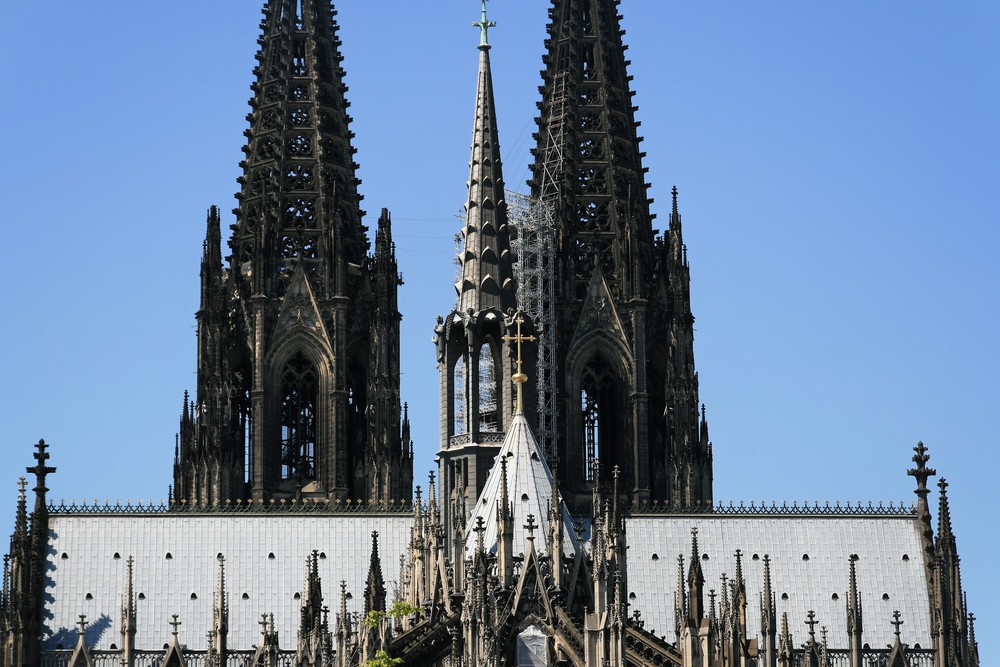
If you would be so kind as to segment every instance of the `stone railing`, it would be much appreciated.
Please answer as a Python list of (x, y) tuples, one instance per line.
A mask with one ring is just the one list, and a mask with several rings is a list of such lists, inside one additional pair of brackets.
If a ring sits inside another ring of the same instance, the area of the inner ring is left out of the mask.
[[(934, 667), (934, 651), (926, 649), (908, 649), (907, 654), (910, 667)], [(886, 667), (891, 653), (890, 649), (882, 650), (865, 650), (862, 654), (862, 666), (867, 667)], [(844, 650), (829, 650), (827, 654), (829, 667), (850, 667), (849, 651)], [(798, 651), (795, 655), (796, 667), (804, 667), (806, 663), (802, 661), (803, 653)]]
[(635, 503), (628, 509), (631, 516), (652, 515), (682, 515), (701, 514), (724, 515), (774, 515), (791, 516), (814, 515), (837, 516), (916, 516), (916, 506), (912, 503), (877, 502), (823, 502), (781, 502), (731, 501), (725, 503), (685, 506), (675, 503), (645, 501)]
[[(480, 432), (479, 437), (475, 444), (502, 444), (506, 434), (502, 432)], [(464, 433), (450, 437), (449, 442), (449, 447), (458, 447), (474, 443), (473, 442), (471, 433)]]
[[(122, 651), (90, 651), (93, 667), (122, 667)], [(41, 667), (68, 667), (73, 654), (71, 650), (43, 651), (41, 658)], [(166, 653), (165, 649), (157, 651), (135, 651), (135, 667), (160, 667)], [(251, 667), (255, 651), (228, 651), (227, 667)], [(207, 667), (207, 653), (203, 651), (183, 651), (186, 667)], [(296, 667), (296, 651), (279, 651), (277, 667)]]
[(367, 502), (362, 501), (319, 499), (286, 499), (272, 499), (265, 501), (230, 501), (217, 505), (189, 503), (185, 500), (159, 501), (128, 500), (124, 501), (74, 500), (48, 503), (49, 514), (121, 514), (125, 515), (183, 513), (208, 514), (277, 513), (305, 514), (386, 514), (413, 513), (414, 507), (411, 501)]

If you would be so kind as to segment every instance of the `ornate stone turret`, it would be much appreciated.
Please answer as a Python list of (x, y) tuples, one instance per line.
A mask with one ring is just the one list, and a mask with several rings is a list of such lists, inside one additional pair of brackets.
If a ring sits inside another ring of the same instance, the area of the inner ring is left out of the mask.
[(372, 533), (372, 543), (368, 575), (365, 590), (365, 612), (378, 611), (382, 612), (386, 611), (386, 598), (387, 594), (384, 581), (378, 547), (378, 531)]
[(763, 558), (764, 564), (764, 584), (760, 602), (761, 634), (763, 639), (759, 651), (761, 667), (777, 667), (777, 645), (776, 641), (777, 631), (776, 604), (775, 595), (772, 588), (771, 573), (771, 560), (769, 555), (765, 554)]
[(34, 505), (30, 515), (27, 508), (26, 479), (20, 478), (14, 531), (10, 541), (10, 550), (5, 561), (2, 625), (3, 652), (0, 661), (3, 667), (38, 664), (41, 633), (41, 612), (43, 605), (44, 580), (49, 534), (46, 478), (57, 469), (46, 464), (50, 457), (45, 440), (39, 440), (34, 455), (36, 465), (26, 468), (26, 472), (35, 476)]
[(960, 566), (956, 540), (952, 527), (949, 502), (947, 494), (948, 482), (942, 477), (938, 482), (939, 494), (938, 525), (935, 537), (932, 579), (932, 598), (933, 611), (932, 628), (936, 648), (935, 667), (960, 667), (966, 665), (969, 648), (968, 640), (967, 613), (961, 579)]
[[(134, 590), (134, 558), (130, 556), (127, 562), (125, 589), (122, 597), (120, 631), (122, 652), (121, 663), (123, 667), (134, 667), (136, 655), (137, 611)], [(218, 665), (225, 667), (225, 662), (221, 661)]]
[(481, 31), (466, 214), (460, 237), (456, 308), (445, 318), (439, 317), (435, 332), (440, 383), (441, 414), (439, 459), (445, 527), (453, 524), (451, 514), (457, 506), (471, 509), (479, 498), (514, 408), (510, 389), (512, 376), (510, 347), (505, 340), (513, 323), (506, 316), (516, 305), (509, 232), (491, 69), (488, 30), (496, 24), (488, 20), (484, 0), (481, 20), (473, 24)]
[(374, 256), (369, 256), (350, 131), (335, 11), (325, 0), (268, 0), (264, 9), (246, 147), (227, 269), (222, 269), (218, 210), (210, 210), (202, 263), (202, 304), (198, 313), (199, 335), (198, 394), (193, 404), (185, 403), (175, 469), (174, 498), (190, 503), (211, 504), (246, 498), (337, 497), (379, 501), (409, 498), (413, 460), (400, 434), (398, 273), (387, 211), (381, 215)]
[(314, 667), (329, 664), (331, 644), (327, 624), (327, 616), (323, 598), (321, 579), (319, 573), (319, 552), (314, 550), (306, 562), (306, 575), (301, 602), (299, 627), (297, 637), (297, 664)]
[[(556, 246), (556, 393), (559, 399), (556, 441), (565, 493), (575, 507), (589, 501), (587, 487), (595, 482), (589, 460), (596, 457), (608, 471), (617, 465), (623, 470), (625, 491), (641, 499), (669, 500), (685, 505), (702, 504), (712, 499), (711, 456), (705, 420), (699, 421), (698, 387), (693, 358), (693, 317), (690, 310), (689, 273), (677, 209), (664, 236), (655, 236), (642, 159), (617, 0), (554, 0), (551, 7), (533, 176), (530, 182), (533, 198), (554, 207)], [(547, 404), (549, 397), (538, 397), (539, 406)]]

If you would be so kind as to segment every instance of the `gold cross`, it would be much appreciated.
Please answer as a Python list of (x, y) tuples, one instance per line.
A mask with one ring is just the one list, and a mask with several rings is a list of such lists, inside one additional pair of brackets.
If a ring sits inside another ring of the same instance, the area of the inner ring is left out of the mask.
[(523, 336), (521, 328), (524, 321), (522, 316), (518, 315), (515, 320), (517, 327), (517, 334), (514, 336), (503, 336), (502, 340), (508, 342), (517, 342), (517, 373), (511, 378), (517, 387), (517, 396), (516, 413), (523, 413), (523, 405), (522, 384), (527, 381), (527, 377), (522, 371), (522, 359), (521, 342), (533, 342), (538, 339), (534, 336)]

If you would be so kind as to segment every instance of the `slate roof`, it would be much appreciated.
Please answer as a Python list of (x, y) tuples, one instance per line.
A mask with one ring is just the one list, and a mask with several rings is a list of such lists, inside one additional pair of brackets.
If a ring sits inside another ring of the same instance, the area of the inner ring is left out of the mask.
[[(137, 647), (148, 650), (161, 649), (169, 639), (171, 614), (180, 615), (180, 641), (194, 651), (205, 649), (205, 633), (211, 628), (220, 552), (225, 556), (230, 608), (230, 648), (245, 650), (258, 643), (260, 613), (273, 613), (282, 648), (294, 649), (300, 605), (295, 595), (303, 590), (306, 557), (315, 549), (326, 555), (319, 562), (325, 600), (334, 615), (339, 606), (339, 582), (345, 579), (352, 596), (347, 609), (361, 613), (372, 531), (378, 531), (382, 566), (391, 598), (398, 581), (400, 559), (407, 551), (412, 523), (411, 514), (333, 514), (256, 513), (236, 514), (54, 514), (50, 518), (49, 568), (45, 586), (45, 650), (75, 645), (78, 614), (88, 614), (87, 643), (101, 651), (120, 644), (119, 627), (127, 558), (135, 557), (135, 593), (145, 598), (137, 601)], [(689, 559), (691, 527), (697, 527), (707, 590), (721, 590), (720, 574), (735, 572), (735, 549), (743, 550), (750, 637), (759, 633), (759, 594), (763, 586), (763, 555), (770, 555), (778, 615), (787, 610), (796, 646), (806, 641), (806, 612), (815, 610), (818, 622), (828, 628), (831, 648), (847, 647), (845, 607), (849, 556), (858, 554), (857, 572), (864, 613), (864, 642), (877, 649), (892, 643), (891, 613), (898, 608), (903, 614), (903, 640), (912, 646), (931, 647), (929, 603), (918, 521), (914, 516), (752, 516), (667, 516), (637, 516), (627, 520), (629, 611), (640, 610), (646, 628), (674, 643), (674, 611), (678, 554)], [(517, 484), (515, 552), (523, 550), (524, 532), (518, 505), (546, 507), (547, 497), (520, 501), (521, 484)], [(533, 464), (521, 472), (535, 481), (535, 490), (549, 489)]]
[[(483, 517), (485, 526), (484, 541), (487, 552), (495, 551), (497, 543), (497, 509), (501, 494), (502, 475), (500, 460), (505, 458), (510, 501), (513, 505), (513, 541), (515, 554), (523, 552), (527, 544), (527, 517), (531, 514), (539, 527), (535, 532), (535, 549), (540, 553), (549, 553), (548, 515), (552, 498), (552, 475), (523, 414), (517, 413), (513, 418), (499, 453), (491, 470), (467, 527), (466, 553), (470, 558), (476, 547), (477, 536), (474, 531), (478, 517)], [(573, 520), (565, 505), (561, 503), (564, 532), (564, 553), (575, 554), (577, 541), (573, 529)]]
[(828, 628), (830, 648), (847, 648), (846, 609), (850, 555), (858, 554), (857, 573), (864, 617), (863, 643), (881, 649), (893, 643), (892, 612), (902, 611), (904, 643), (931, 648), (929, 599), (918, 521), (915, 516), (836, 516), (814, 517), (790, 516), (664, 516), (627, 519), (628, 571), (631, 611), (640, 610), (647, 629), (675, 643), (674, 604), (677, 585), (678, 554), (684, 556), (686, 569), (691, 551), (691, 529), (697, 527), (705, 581), (705, 606), (708, 610), (708, 591), (713, 588), (721, 594), (721, 574), (734, 575), (736, 549), (742, 550), (748, 605), (748, 634), (758, 636), (760, 625), (760, 593), (763, 589), (764, 554), (771, 556), (772, 588), (776, 598), (779, 630), (782, 612), (788, 611), (790, 630), (798, 647), (808, 639), (807, 611), (815, 610), (819, 624)]
[(331, 609), (331, 624), (339, 607), (341, 579), (352, 596), (347, 608), (352, 612), (362, 612), (364, 587), (369, 564), (372, 531), (378, 531), (382, 567), (391, 599), (399, 576), (401, 558), (407, 551), (413, 519), (409, 514), (298, 515), (262, 513), (235, 515), (150, 514), (94, 515), (53, 514), (50, 518), (50, 555), (45, 587), (44, 649), (71, 648), (76, 644), (78, 614), (88, 615), (87, 643), (98, 650), (108, 650), (113, 643), (120, 647), (121, 596), (124, 589), (128, 556), (135, 557), (134, 591), (137, 599), (137, 648), (160, 649), (169, 639), (171, 614), (179, 614), (181, 643), (196, 651), (206, 648), (206, 633), (211, 629), (220, 553), (226, 557), (226, 579), (230, 604), (230, 647), (239, 651), (258, 643), (260, 614), (273, 613), (281, 647), (294, 650), (300, 610), (295, 594), (302, 592), (306, 573), (305, 558), (315, 549), (326, 555), (318, 561), (325, 602)]

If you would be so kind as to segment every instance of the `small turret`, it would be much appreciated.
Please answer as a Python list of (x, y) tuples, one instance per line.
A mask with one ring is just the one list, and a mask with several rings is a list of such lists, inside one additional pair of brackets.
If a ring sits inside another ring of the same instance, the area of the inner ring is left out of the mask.
[(501, 469), (501, 477), (500, 494), (497, 504), (497, 560), (500, 579), (502, 588), (510, 588), (513, 582), (513, 538), (514, 528), (513, 509), (509, 495), (506, 457), (501, 457), (500, 461)]
[(698, 547), (697, 528), (692, 528), (691, 532), (692, 536), (691, 557), (687, 579), (688, 616), (689, 624), (698, 627), (704, 617), (704, 576), (701, 566), (701, 560)]
[(378, 539), (378, 532), (373, 530), (370, 560), (365, 590), (365, 612), (378, 611), (382, 612), (386, 611), (386, 591), (379, 554)]
[(776, 637), (777, 633), (776, 604), (775, 595), (772, 588), (771, 573), (771, 562), (769, 554), (765, 554), (763, 558), (764, 564), (764, 583), (760, 601), (761, 633), (763, 640), (760, 651), (761, 661), (761, 667), (777, 667), (777, 648)]
[[(134, 558), (130, 555), (127, 561), (125, 588), (122, 598), (121, 621), (120, 631), (122, 651), (121, 662), (123, 667), (135, 667), (136, 649), (135, 641), (137, 630), (137, 611), (134, 590)], [(225, 661), (219, 663), (221, 667), (225, 667)]]
[(847, 630), (849, 638), (849, 655), (850, 667), (862, 667), (862, 654), (863, 618), (862, 605), (857, 581), (856, 564), (856, 558), (852, 557), (849, 560), (849, 587), (847, 605)]

